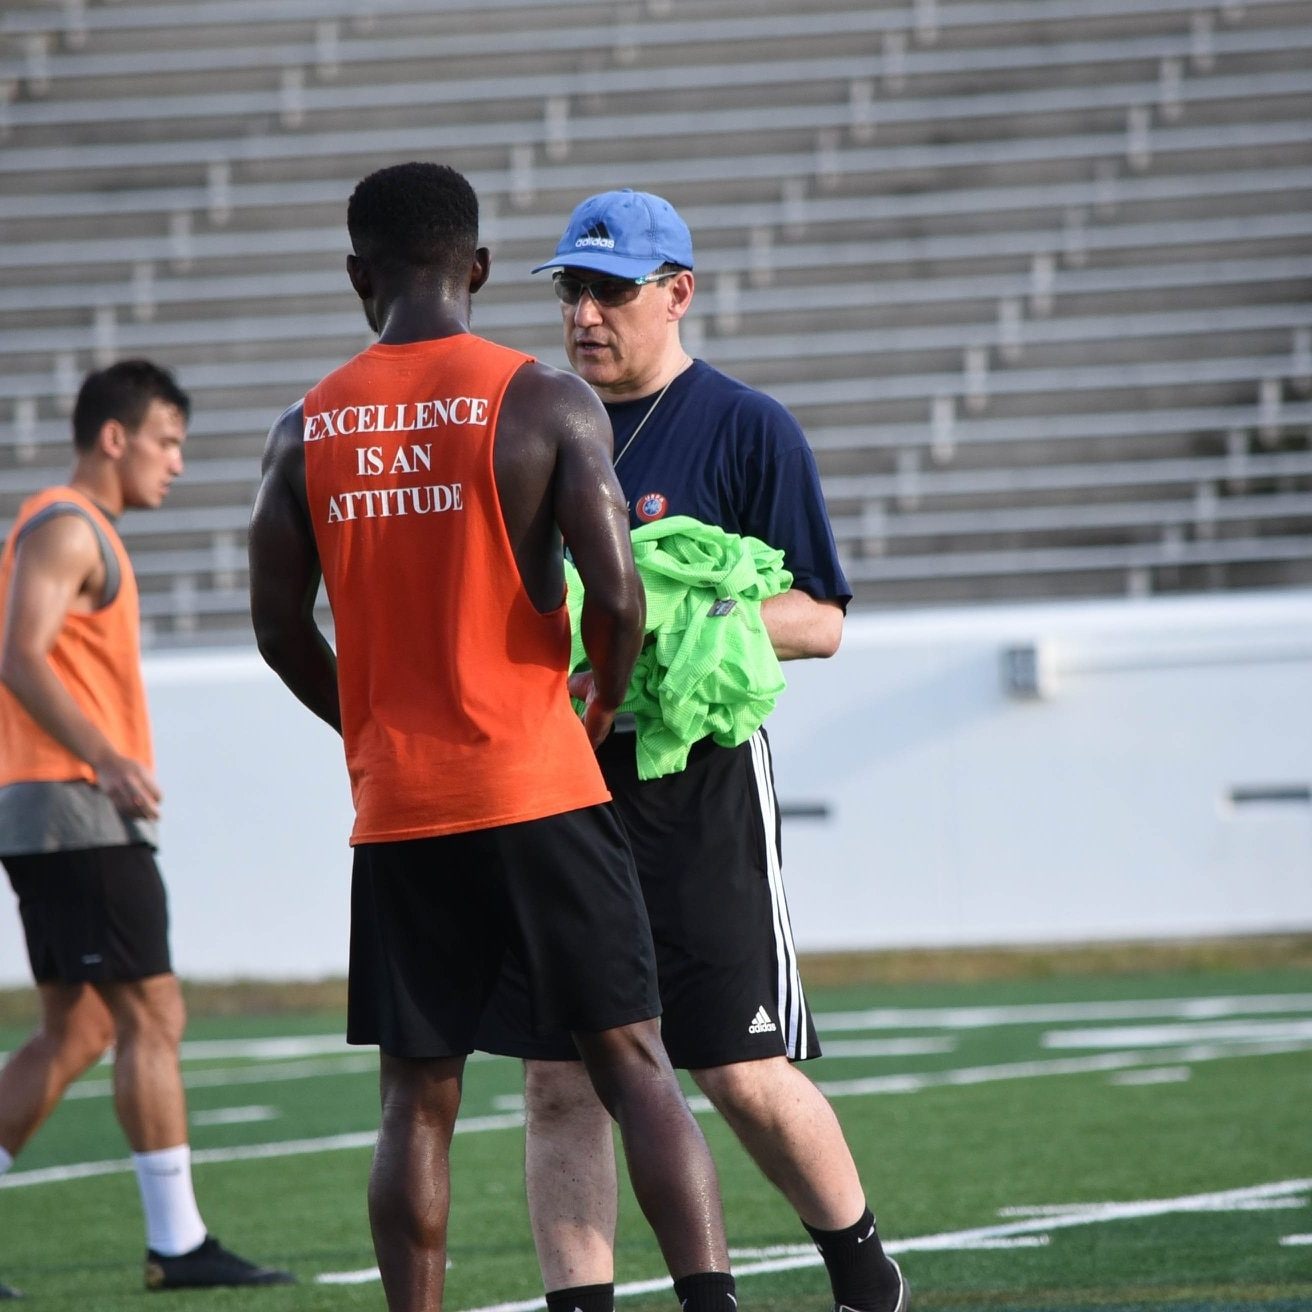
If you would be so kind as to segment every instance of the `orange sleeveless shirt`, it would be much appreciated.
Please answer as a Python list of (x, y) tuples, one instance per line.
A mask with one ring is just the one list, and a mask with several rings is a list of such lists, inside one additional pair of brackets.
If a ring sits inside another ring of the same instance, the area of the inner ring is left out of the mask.
[[(120, 753), (153, 769), (153, 756), (147, 704), (140, 668), (140, 632), (138, 592), (131, 563), (111, 521), (88, 497), (68, 487), (58, 486), (35, 495), (22, 505), (0, 556), (0, 633), (8, 617), (4, 617), (20, 532), (44, 508), (62, 502), (76, 504), (101, 530), (118, 560), (119, 589), (109, 604), (90, 613), (69, 612), (48, 658), (52, 668), (81, 710)], [(11, 692), (0, 684), (0, 786), (19, 782), (96, 781), (93, 769), (58, 743), (34, 722)]]
[(371, 346), (313, 388), (304, 399), (305, 476), (309, 510), (335, 623), (342, 729), (356, 812), (351, 843), (400, 841), (521, 822), (605, 802), (609, 796), (587, 736), (567, 696), (570, 628), (565, 606), (540, 614), (523, 588), (495, 485), (493, 450), (499, 407), (509, 380), (531, 358), (467, 333), (426, 342)]

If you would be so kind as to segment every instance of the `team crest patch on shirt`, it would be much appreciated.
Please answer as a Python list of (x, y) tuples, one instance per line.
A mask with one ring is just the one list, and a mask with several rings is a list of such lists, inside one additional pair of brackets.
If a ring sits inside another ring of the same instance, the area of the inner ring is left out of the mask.
[(664, 495), (658, 492), (650, 492), (639, 497), (636, 503), (635, 512), (638, 518), (644, 522), (651, 522), (662, 518), (667, 512), (669, 503)]

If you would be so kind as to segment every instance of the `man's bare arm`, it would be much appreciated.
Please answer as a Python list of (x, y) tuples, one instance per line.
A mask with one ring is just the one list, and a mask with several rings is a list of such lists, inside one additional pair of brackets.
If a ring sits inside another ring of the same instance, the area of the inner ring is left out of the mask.
[(52, 668), (48, 659), (67, 618), (87, 582), (100, 567), (100, 550), (94, 531), (79, 515), (60, 515), (29, 531), (18, 545), (7, 605), (4, 643), (0, 656), (0, 679), (44, 732), (93, 769), (98, 785), (122, 815), (156, 819), (161, 795), (157, 782), (145, 765), (120, 754), (84, 713)]
[(837, 652), (842, 638), (844, 614), (838, 601), (817, 599), (799, 589), (791, 589), (763, 601), (761, 614), (777, 657), (782, 660), (832, 656)]
[(306, 503), (302, 406), (300, 402), (282, 415), (269, 434), (262, 464), (262, 480), (253, 510), (249, 538), (251, 613), (259, 649), (266, 662), (305, 706), (340, 733), (341, 729), (336, 657), (314, 619), (313, 612), (322, 572)]
[(556, 519), (583, 582), (585, 595), (580, 631), (592, 670), (592, 691), (584, 721), (594, 745), (608, 734), (615, 710), (624, 700), (643, 639), (645, 595), (634, 563), (625, 501), (612, 465), (612, 435), (609, 420), (591, 388), (572, 376), (561, 375), (551, 413), (559, 435), (554, 501)]

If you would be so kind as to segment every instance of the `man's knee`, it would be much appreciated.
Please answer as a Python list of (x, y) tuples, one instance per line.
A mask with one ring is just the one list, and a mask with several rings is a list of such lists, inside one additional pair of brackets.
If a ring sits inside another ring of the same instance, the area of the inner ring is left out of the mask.
[(592, 1120), (607, 1124), (610, 1118), (596, 1096), (592, 1083), (582, 1062), (566, 1061), (526, 1061), (525, 1066), (525, 1097), (526, 1119), (534, 1131), (550, 1131), (552, 1127), (568, 1123), (575, 1124)]
[(101, 986), (101, 992), (112, 1015), (115, 1032), (120, 1043), (144, 1043), (154, 1047), (175, 1049), (180, 1046), (186, 1023), (185, 1005), (177, 978), (170, 974), (134, 981), (118, 982)]
[(574, 1037), (596, 1094), (611, 1114), (616, 1116), (619, 1103), (629, 1094), (655, 1090), (668, 1084), (677, 1090), (677, 1081), (660, 1037), (660, 1026), (655, 1020), (640, 1022), (597, 1033), (576, 1033)]
[(114, 1043), (115, 1035), (112, 1018), (91, 989), (81, 985), (45, 985), (40, 990), (42, 1002), (41, 1021), (36, 1040), (49, 1048), (65, 1066), (81, 1072), (100, 1060)]
[(785, 1058), (779, 1057), (690, 1070), (691, 1078), (717, 1109), (724, 1113), (737, 1112), (750, 1115), (785, 1095), (787, 1083), (795, 1076), (800, 1076)]
[(384, 1121), (405, 1122), (449, 1131), (454, 1122), (460, 1103), (464, 1058), (410, 1059), (382, 1053), (380, 1057), (380, 1087)]

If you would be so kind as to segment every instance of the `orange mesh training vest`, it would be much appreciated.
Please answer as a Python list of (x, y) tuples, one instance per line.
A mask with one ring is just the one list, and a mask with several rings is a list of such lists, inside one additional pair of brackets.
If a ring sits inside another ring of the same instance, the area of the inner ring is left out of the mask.
[[(118, 560), (119, 589), (109, 604), (91, 613), (69, 612), (49, 656), (51, 667), (89, 720), (101, 731), (118, 752), (153, 769), (153, 755), (147, 705), (141, 674), (138, 592), (130, 560), (110, 520), (88, 497), (68, 487), (56, 486), (33, 496), (22, 505), (0, 558), (0, 609), (6, 605), (17, 544), (23, 527), (47, 507), (60, 502), (76, 504), (100, 528)], [(0, 684), (0, 786), (18, 782), (96, 780), (92, 768), (58, 743), (34, 722), (11, 692)], [(0, 633), (7, 618), (0, 612)]]
[(415, 343), (371, 346), (313, 388), (303, 402), (307, 500), (335, 623), (342, 729), (356, 812), (352, 844), (421, 838), (524, 821), (604, 802), (609, 796), (585, 732), (567, 696), (570, 629), (565, 606), (541, 615), (524, 590), (503, 520), (494, 478), (493, 447), (500, 402), (512, 375), (531, 358), (469, 334)]

